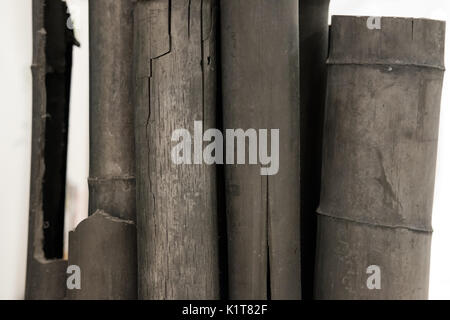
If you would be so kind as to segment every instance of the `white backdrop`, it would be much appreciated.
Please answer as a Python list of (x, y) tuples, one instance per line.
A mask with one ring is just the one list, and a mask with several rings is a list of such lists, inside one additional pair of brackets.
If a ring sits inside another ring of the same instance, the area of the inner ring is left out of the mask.
[(30, 67), (32, 54), (31, 21), (31, 0), (2, 0), (0, 4), (0, 148), (1, 152), (0, 169), (0, 298), (21, 298), (23, 294), (27, 238), (28, 203), (29, 175), (30, 171), (31, 117), (31, 76)]
[[(28, 222), (28, 205), (31, 133), (31, 76), (30, 67), (32, 55), (31, 14), (31, 0), (1, 0), (0, 5), (0, 147), (2, 151), (0, 162), (0, 299), (23, 299), (25, 279), (26, 249)], [(70, 119), (67, 202), (66, 208), (71, 218), (67, 219), (66, 230), (72, 229), (87, 213), (88, 135), (88, 0), (67, 0), (74, 15), (77, 37), (83, 47), (74, 49), (74, 63)], [(434, 233), (432, 247), (430, 289), (430, 299), (450, 299), (450, 253), (450, 217), (448, 213), (450, 206), (450, 112), (447, 106), (450, 98), (450, 78), (448, 73), (445, 78), (441, 112), (441, 122), (433, 220)], [(331, 0), (330, 14), (385, 16), (423, 17), (450, 21), (450, 4), (448, 0)], [(446, 61), (449, 66), (449, 48), (446, 55)], [(447, 46), (450, 47), (449, 37), (450, 30), (447, 34)]]

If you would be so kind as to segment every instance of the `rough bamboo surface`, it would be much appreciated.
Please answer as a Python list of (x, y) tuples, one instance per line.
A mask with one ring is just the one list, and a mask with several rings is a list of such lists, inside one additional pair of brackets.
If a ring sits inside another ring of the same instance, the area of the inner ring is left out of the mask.
[(86, 219), (75, 231), (70, 233), (69, 264), (80, 266), (82, 275), (81, 290), (71, 290), (69, 297), (73, 299), (137, 299), (137, 283), (136, 230), (134, 222), (136, 214), (135, 195), (134, 108), (132, 102), (132, 57), (133, 35), (133, 12), (134, 0), (97, 0), (89, 1), (90, 61), (90, 167), (89, 190), (89, 216), (100, 210), (104, 213)]
[(33, 0), (33, 63), (32, 67), (33, 77), (32, 151), (31, 168), (28, 254), (25, 299), (64, 299), (66, 291), (65, 285), (67, 261), (62, 260), (63, 252), (63, 233), (67, 143), (67, 138), (72, 57), (73, 33), (65, 27), (69, 17), (65, 3), (57, 0)]
[(135, 13), (135, 107), (137, 174), (137, 202), (139, 293), (139, 299), (219, 299), (218, 240), (216, 189), (216, 167), (202, 164), (176, 165), (171, 161), (171, 151), (176, 143), (170, 140), (175, 129), (185, 128), (193, 133), (194, 121), (202, 121), (204, 130), (215, 127), (216, 91), (216, 20), (217, 2), (213, 0), (194, 1), (188, 0), (157, 0), (153, 1), (138, 1)]
[[(331, 50), (329, 59), (327, 99), (325, 121), (321, 202), (319, 210), (315, 295), (319, 299), (426, 299), (428, 294), (431, 223), (440, 105), (444, 65), (445, 23), (431, 20), (396, 18), (381, 18), (381, 29), (369, 29), (367, 25), (368, 17), (347, 17), (337, 16), (332, 19)], [(373, 264), (380, 268), (381, 288), (369, 290), (367, 268)]]
[(221, 47), (223, 108), (224, 128), (261, 129), (280, 129), (279, 172), (271, 176), (260, 176), (260, 165), (229, 165), (225, 166), (228, 241), (229, 297), (233, 299), (299, 299), (301, 295), (300, 248), (300, 155), (299, 48), (299, 1), (253, 0), (244, 1), (228, 0), (221, 2)]
[(101, 209), (113, 216), (129, 220), (135, 220), (135, 163), (134, 140), (134, 112), (132, 90), (133, 0), (97, 0), (89, 2), (90, 72), (90, 167), (89, 190), (89, 214), (93, 214), (97, 209)]
[(313, 296), (313, 287), (317, 220), (316, 210), (319, 206), (320, 192), (323, 121), (326, 92), (326, 62), (328, 55), (328, 43), (329, 27), (328, 22), (329, 0), (299, 0), (300, 9), (299, 21), (300, 35), (300, 120), (301, 138), (300, 143), (301, 155), (301, 267), (302, 299), (311, 300)]
[(68, 299), (88, 299), (117, 300), (137, 298), (136, 279), (137, 262), (136, 257), (136, 229), (134, 221), (125, 221), (99, 210), (80, 223), (74, 231), (70, 232), (69, 249), (71, 253), (69, 260), (69, 265), (77, 265), (81, 271), (81, 289), (68, 290)]

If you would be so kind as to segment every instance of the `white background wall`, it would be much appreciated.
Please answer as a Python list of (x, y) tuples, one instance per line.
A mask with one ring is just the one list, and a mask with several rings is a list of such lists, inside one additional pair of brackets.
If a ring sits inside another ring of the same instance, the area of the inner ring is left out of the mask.
[[(0, 0), (0, 198), (0, 299), (23, 299), (25, 277), (30, 161), (31, 129), (31, 76), (30, 67), (32, 55), (31, 13), (31, 0)], [(67, 220), (66, 229), (72, 229), (87, 213), (87, 187), (86, 180), (88, 172), (88, 23), (87, 0), (67, 0), (74, 15), (77, 37), (83, 47), (74, 49), (74, 63), (70, 120), (68, 174), (68, 199), (66, 208), (71, 218)], [(430, 292), (430, 299), (450, 299), (450, 214), (450, 111), (448, 104), (450, 97), (450, 76), (446, 74), (442, 101), (440, 135), (433, 219), (434, 234), (432, 246)], [(330, 14), (382, 16), (424, 17), (450, 21), (450, 0), (331, 0)], [(446, 55), (446, 65), (450, 65), (450, 48)], [(450, 30), (447, 34), (447, 47), (450, 47)]]
[(87, 180), (89, 168), (88, 160), (89, 156), (88, 144), (89, 144), (88, 134), (89, 130), (89, 57), (88, 0), (67, 0), (70, 12), (71, 12), (77, 40), (81, 43), (81, 47), (74, 49), (72, 80), (70, 113), (67, 179), (66, 198), (65, 240), (65, 252), (67, 255), (67, 240), (68, 231), (72, 230), (87, 216), (88, 206), (88, 189)]
[(27, 239), (28, 203), (29, 175), (30, 171), (31, 117), (31, 92), (32, 88), (30, 67), (32, 54), (31, 21), (31, 0), (1, 0), (0, 5), (0, 166), (0, 298), (21, 298), (23, 294)]

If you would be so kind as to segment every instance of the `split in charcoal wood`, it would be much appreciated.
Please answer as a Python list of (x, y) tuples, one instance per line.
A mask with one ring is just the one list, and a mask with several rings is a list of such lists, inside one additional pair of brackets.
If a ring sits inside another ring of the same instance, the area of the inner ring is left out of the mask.
[(227, 225), (228, 232), (229, 294), (230, 299), (301, 299), (300, 242), (300, 163), (299, 38), (299, 1), (226, 0), (221, 2), (221, 39), (223, 114), (224, 128), (280, 129), (280, 162), (278, 174), (267, 177), (260, 176), (260, 167), (251, 165), (227, 166), (225, 170)]
[(219, 274), (216, 178), (215, 166), (199, 165), (176, 166), (171, 159), (172, 131), (178, 128), (189, 128), (197, 121), (202, 121), (204, 129), (215, 128), (216, 106), (216, 30), (217, 0), (194, 1), (182, 0), (159, 0), (155, 1), (138, 1), (135, 13), (135, 89), (136, 109), (135, 116), (137, 167), (137, 195), (139, 299), (219, 299)]
[(65, 27), (69, 17), (66, 4), (58, 0), (33, 0), (33, 115), (29, 226), (27, 271), (25, 299), (63, 299), (65, 295), (65, 274), (67, 261), (61, 260), (63, 256), (63, 243), (67, 142), (72, 58), (72, 47), (75, 41), (73, 32)]
[(301, 136), (300, 144), (301, 152), (301, 159), (300, 163), (301, 171), (301, 249), (302, 299), (310, 301), (313, 297), (313, 288), (315, 253), (317, 222), (316, 210), (319, 205), (320, 192), (323, 121), (326, 92), (326, 60), (328, 56), (328, 42), (329, 27), (328, 22), (329, 0), (299, 0), (300, 10), (299, 22), (300, 34), (300, 122)]

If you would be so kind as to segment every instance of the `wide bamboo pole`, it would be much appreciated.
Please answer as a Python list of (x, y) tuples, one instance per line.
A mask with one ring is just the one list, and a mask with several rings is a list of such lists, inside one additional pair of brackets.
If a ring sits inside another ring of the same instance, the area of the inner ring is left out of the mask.
[(217, 0), (194, 1), (188, 0), (138, 1), (135, 13), (135, 107), (137, 174), (137, 198), (139, 299), (219, 299), (218, 240), (216, 180), (216, 167), (203, 164), (174, 164), (171, 158), (172, 149), (176, 143), (171, 140), (175, 129), (188, 129), (192, 134), (195, 120), (203, 124), (203, 131), (215, 127), (216, 99), (216, 18)]
[(63, 254), (63, 239), (67, 143), (72, 57), (72, 48), (74, 41), (73, 32), (65, 27), (69, 17), (66, 4), (59, 0), (33, 0), (33, 89), (32, 146), (29, 221), (27, 272), (25, 299), (61, 299), (65, 297), (65, 282), (67, 261), (62, 260)]
[(81, 270), (81, 290), (70, 290), (70, 299), (133, 299), (137, 297), (137, 273), (135, 211), (135, 163), (134, 140), (134, 108), (132, 102), (132, 57), (133, 35), (133, 0), (96, 0), (89, 1), (90, 61), (90, 167), (89, 190), (89, 218), (81, 223), (69, 236), (69, 264), (79, 266)]
[(279, 129), (279, 172), (270, 176), (261, 176), (259, 165), (225, 165), (228, 242), (229, 298), (234, 299), (297, 299), (301, 298), (300, 245), (300, 160), (299, 43), (299, 2), (295, 0), (284, 1), (272, 0), (221, 0), (221, 46), (223, 107), (224, 129)]
[(302, 299), (313, 299), (313, 286), (317, 221), (316, 210), (319, 206), (320, 192), (323, 120), (326, 92), (326, 60), (328, 56), (328, 41), (329, 27), (328, 22), (329, 0), (299, 0), (300, 14), (299, 18), (300, 36), (300, 120), (301, 138), (300, 142), (301, 156), (301, 264)]
[(324, 138), (322, 191), (319, 210), (315, 294), (317, 299), (426, 299), (428, 294), (431, 224), (440, 105), (444, 65), (445, 22), (421, 19), (383, 18), (378, 22), (373, 17), (333, 17), (332, 25)]

